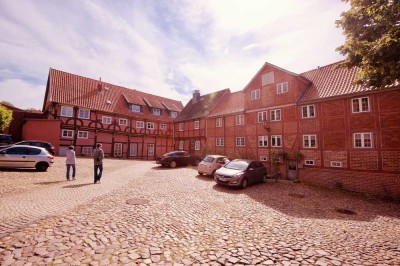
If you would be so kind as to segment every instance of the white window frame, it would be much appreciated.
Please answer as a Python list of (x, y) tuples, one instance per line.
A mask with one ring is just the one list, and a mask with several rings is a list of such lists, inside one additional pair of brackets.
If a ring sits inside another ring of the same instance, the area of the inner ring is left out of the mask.
[(161, 124), (160, 125), (160, 130), (166, 130), (167, 128), (167, 124), (163, 123)]
[(172, 118), (176, 118), (178, 116), (178, 112), (174, 111), (171, 111), (170, 114), (171, 119)]
[(179, 141), (179, 144), (178, 148), (179, 150), (183, 150), (184, 148), (184, 141)]
[(244, 123), (244, 115), (236, 115), (236, 125), (244, 125), (245, 121)]
[(305, 160), (304, 163), (304, 165), (313, 166), (315, 165), (315, 161), (313, 160)]
[(289, 92), (288, 91), (288, 82), (281, 82), (283, 83), (278, 83), (277, 86), (277, 94), (281, 94)]
[(82, 155), (89, 156), (93, 156), (93, 147), (91, 146), (83, 146), (81, 149), (81, 151)]
[(216, 127), (222, 127), (223, 123), (223, 122), (222, 118), (216, 118)]
[(88, 139), (89, 135), (89, 132), (87, 131), (78, 131), (77, 134), (77, 138), (84, 139)]
[(251, 93), (251, 100), (255, 100), (260, 99), (260, 89), (254, 89), (256, 90), (252, 90)]
[(85, 119), (90, 119), (90, 110), (88, 109), (79, 109), (78, 112), (78, 118)]
[(236, 137), (236, 141), (235, 142), (237, 147), (244, 147), (245, 145), (245, 137)]
[(130, 143), (129, 151), (129, 155), (132, 157), (134, 157), (138, 156), (138, 143)]
[(258, 136), (258, 147), (268, 147), (268, 136), (266, 135), (262, 135), (264, 136)]
[[(303, 147), (306, 148), (316, 148), (318, 147), (317, 142), (317, 135), (313, 134), (306, 134), (308, 135), (303, 135)], [(313, 143), (314, 140), (314, 145)]]
[(224, 138), (222, 137), (217, 137), (216, 140), (216, 146), (224, 146)]
[(132, 104), (130, 106), (130, 111), (132, 112), (141, 113), (141, 107), (140, 105)]
[[(357, 113), (370, 112), (370, 104), (369, 97), (365, 96), (366, 97), (352, 98), (351, 101), (351, 105), (352, 113)], [(367, 104), (367, 109), (363, 108), (363, 100), (366, 100)], [(356, 109), (355, 110), (355, 105), (358, 108)]]
[(274, 109), (276, 110), (271, 110), (270, 113), (270, 121), (281, 121), (281, 109)]
[(330, 165), (331, 167), (335, 167), (339, 168), (343, 167), (343, 165), (341, 161), (330, 161)]
[(268, 156), (264, 155), (260, 155), (259, 158), (260, 161), (268, 161)]
[(196, 140), (195, 143), (195, 150), (200, 150), (201, 144), (202, 143), (198, 140)]
[(154, 143), (150, 143), (147, 145), (148, 151), (148, 156), (154, 156), (155, 152), (155, 145)]
[(156, 115), (160, 116), (161, 114), (161, 109), (157, 108), (153, 108), (152, 110), (152, 114), (155, 115)]
[(61, 106), (61, 109), (60, 116), (67, 117), (73, 117), (73, 107), (67, 106)]
[(280, 135), (272, 135), (271, 138), (271, 147), (282, 147), (282, 136)]
[(154, 123), (152, 122), (147, 122), (146, 127), (148, 129), (154, 129)]
[(199, 120), (195, 120), (194, 123), (194, 129), (199, 129), (200, 127), (200, 121)]
[(124, 118), (119, 118), (119, 125), (126, 126), (128, 125), (128, 120)]
[(62, 137), (65, 138), (71, 138), (71, 140), (74, 136), (74, 130), (64, 129), (62, 129), (61, 134)]
[(315, 116), (315, 105), (304, 105), (306, 106), (302, 106), (302, 116), (303, 120), (305, 118), (314, 118)]
[(144, 128), (145, 126), (145, 125), (144, 121), (136, 121), (136, 128)]
[(122, 143), (114, 143), (114, 157), (122, 157), (123, 155), (123, 151), (122, 147), (123, 147)]
[(108, 116), (102, 116), (102, 124), (112, 124), (112, 117)]
[(261, 111), (260, 113), (259, 111), (257, 117), (258, 123), (264, 123), (262, 122), (267, 121), (267, 115), (268, 117), (267, 112), (268, 111)]
[(179, 131), (184, 131), (184, 123), (179, 123)]
[[(373, 148), (373, 134), (370, 132), (359, 132), (357, 133), (353, 133), (353, 147), (356, 148)], [(370, 141), (370, 146), (367, 146), (366, 144), (367, 142), (365, 141), (369, 139)], [(358, 147), (357, 140), (359, 139), (360, 140), (360, 144)], [(357, 137), (358, 134), (360, 138), (358, 138)], [(366, 136), (369, 136), (369, 138), (366, 138)]]

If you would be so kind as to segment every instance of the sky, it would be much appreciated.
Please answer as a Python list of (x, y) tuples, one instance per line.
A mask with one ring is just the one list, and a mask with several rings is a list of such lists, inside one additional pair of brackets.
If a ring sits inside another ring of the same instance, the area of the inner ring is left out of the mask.
[(0, 101), (6, 101), (21, 109), (42, 109), (49, 69), (51, 68), (94, 79), (101, 79), (105, 82), (181, 101), (185, 105), (195, 90), (200, 90), (201, 95), (227, 88), (234, 92), (243, 89), (263, 65), (267, 62), (298, 74), (345, 59), (334, 49), (345, 42), (341, 29), (335, 27), (335, 20), (340, 19), (340, 13), (349, 10), (349, 5), (338, 0), (189, 0), (86, 0), (64, 1), (42, 0), (0, 0)]

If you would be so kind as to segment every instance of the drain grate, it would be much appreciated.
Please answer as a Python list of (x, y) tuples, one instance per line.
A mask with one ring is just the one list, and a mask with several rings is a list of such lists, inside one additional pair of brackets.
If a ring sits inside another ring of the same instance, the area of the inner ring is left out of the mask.
[(148, 204), (149, 202), (149, 200), (145, 199), (137, 198), (134, 198), (126, 200), (126, 204), (133, 205), (141, 205)]
[(305, 195), (293, 193), (289, 193), (290, 198), (291, 197), (300, 198), (305, 198)]
[(356, 215), (356, 212), (355, 212), (351, 210), (340, 208), (336, 208), (335, 210), (340, 213), (348, 215)]

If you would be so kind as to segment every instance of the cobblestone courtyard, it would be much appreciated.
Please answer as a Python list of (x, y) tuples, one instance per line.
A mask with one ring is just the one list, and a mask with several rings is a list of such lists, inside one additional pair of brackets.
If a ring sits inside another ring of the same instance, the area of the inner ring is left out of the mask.
[[(102, 184), (93, 184), (91, 159), (78, 158), (77, 180), (68, 182), (64, 179), (65, 171), (64, 158), (57, 157), (55, 165), (44, 174), (30, 170), (0, 170), (0, 265), (7, 265), (400, 265), (400, 204), (374, 199), (367, 199), (356, 195), (335, 190), (328, 190), (285, 181), (275, 182), (270, 180), (266, 183), (239, 190), (216, 186), (211, 177), (197, 175), (196, 169), (191, 167), (172, 169), (158, 167), (154, 162), (106, 159)], [(339, 213), (340, 209), (355, 212), (350, 214)]]

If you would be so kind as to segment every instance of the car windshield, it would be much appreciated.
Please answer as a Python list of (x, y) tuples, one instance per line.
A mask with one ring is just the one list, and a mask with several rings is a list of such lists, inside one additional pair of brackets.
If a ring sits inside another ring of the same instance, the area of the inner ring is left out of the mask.
[(206, 159), (205, 157), (203, 161), (206, 162), (210, 163), (213, 162), (214, 158), (210, 156), (207, 156)]
[(223, 167), (226, 167), (224, 168), (239, 170), (243, 171), (246, 170), (249, 164), (248, 162), (244, 161), (232, 161)]

